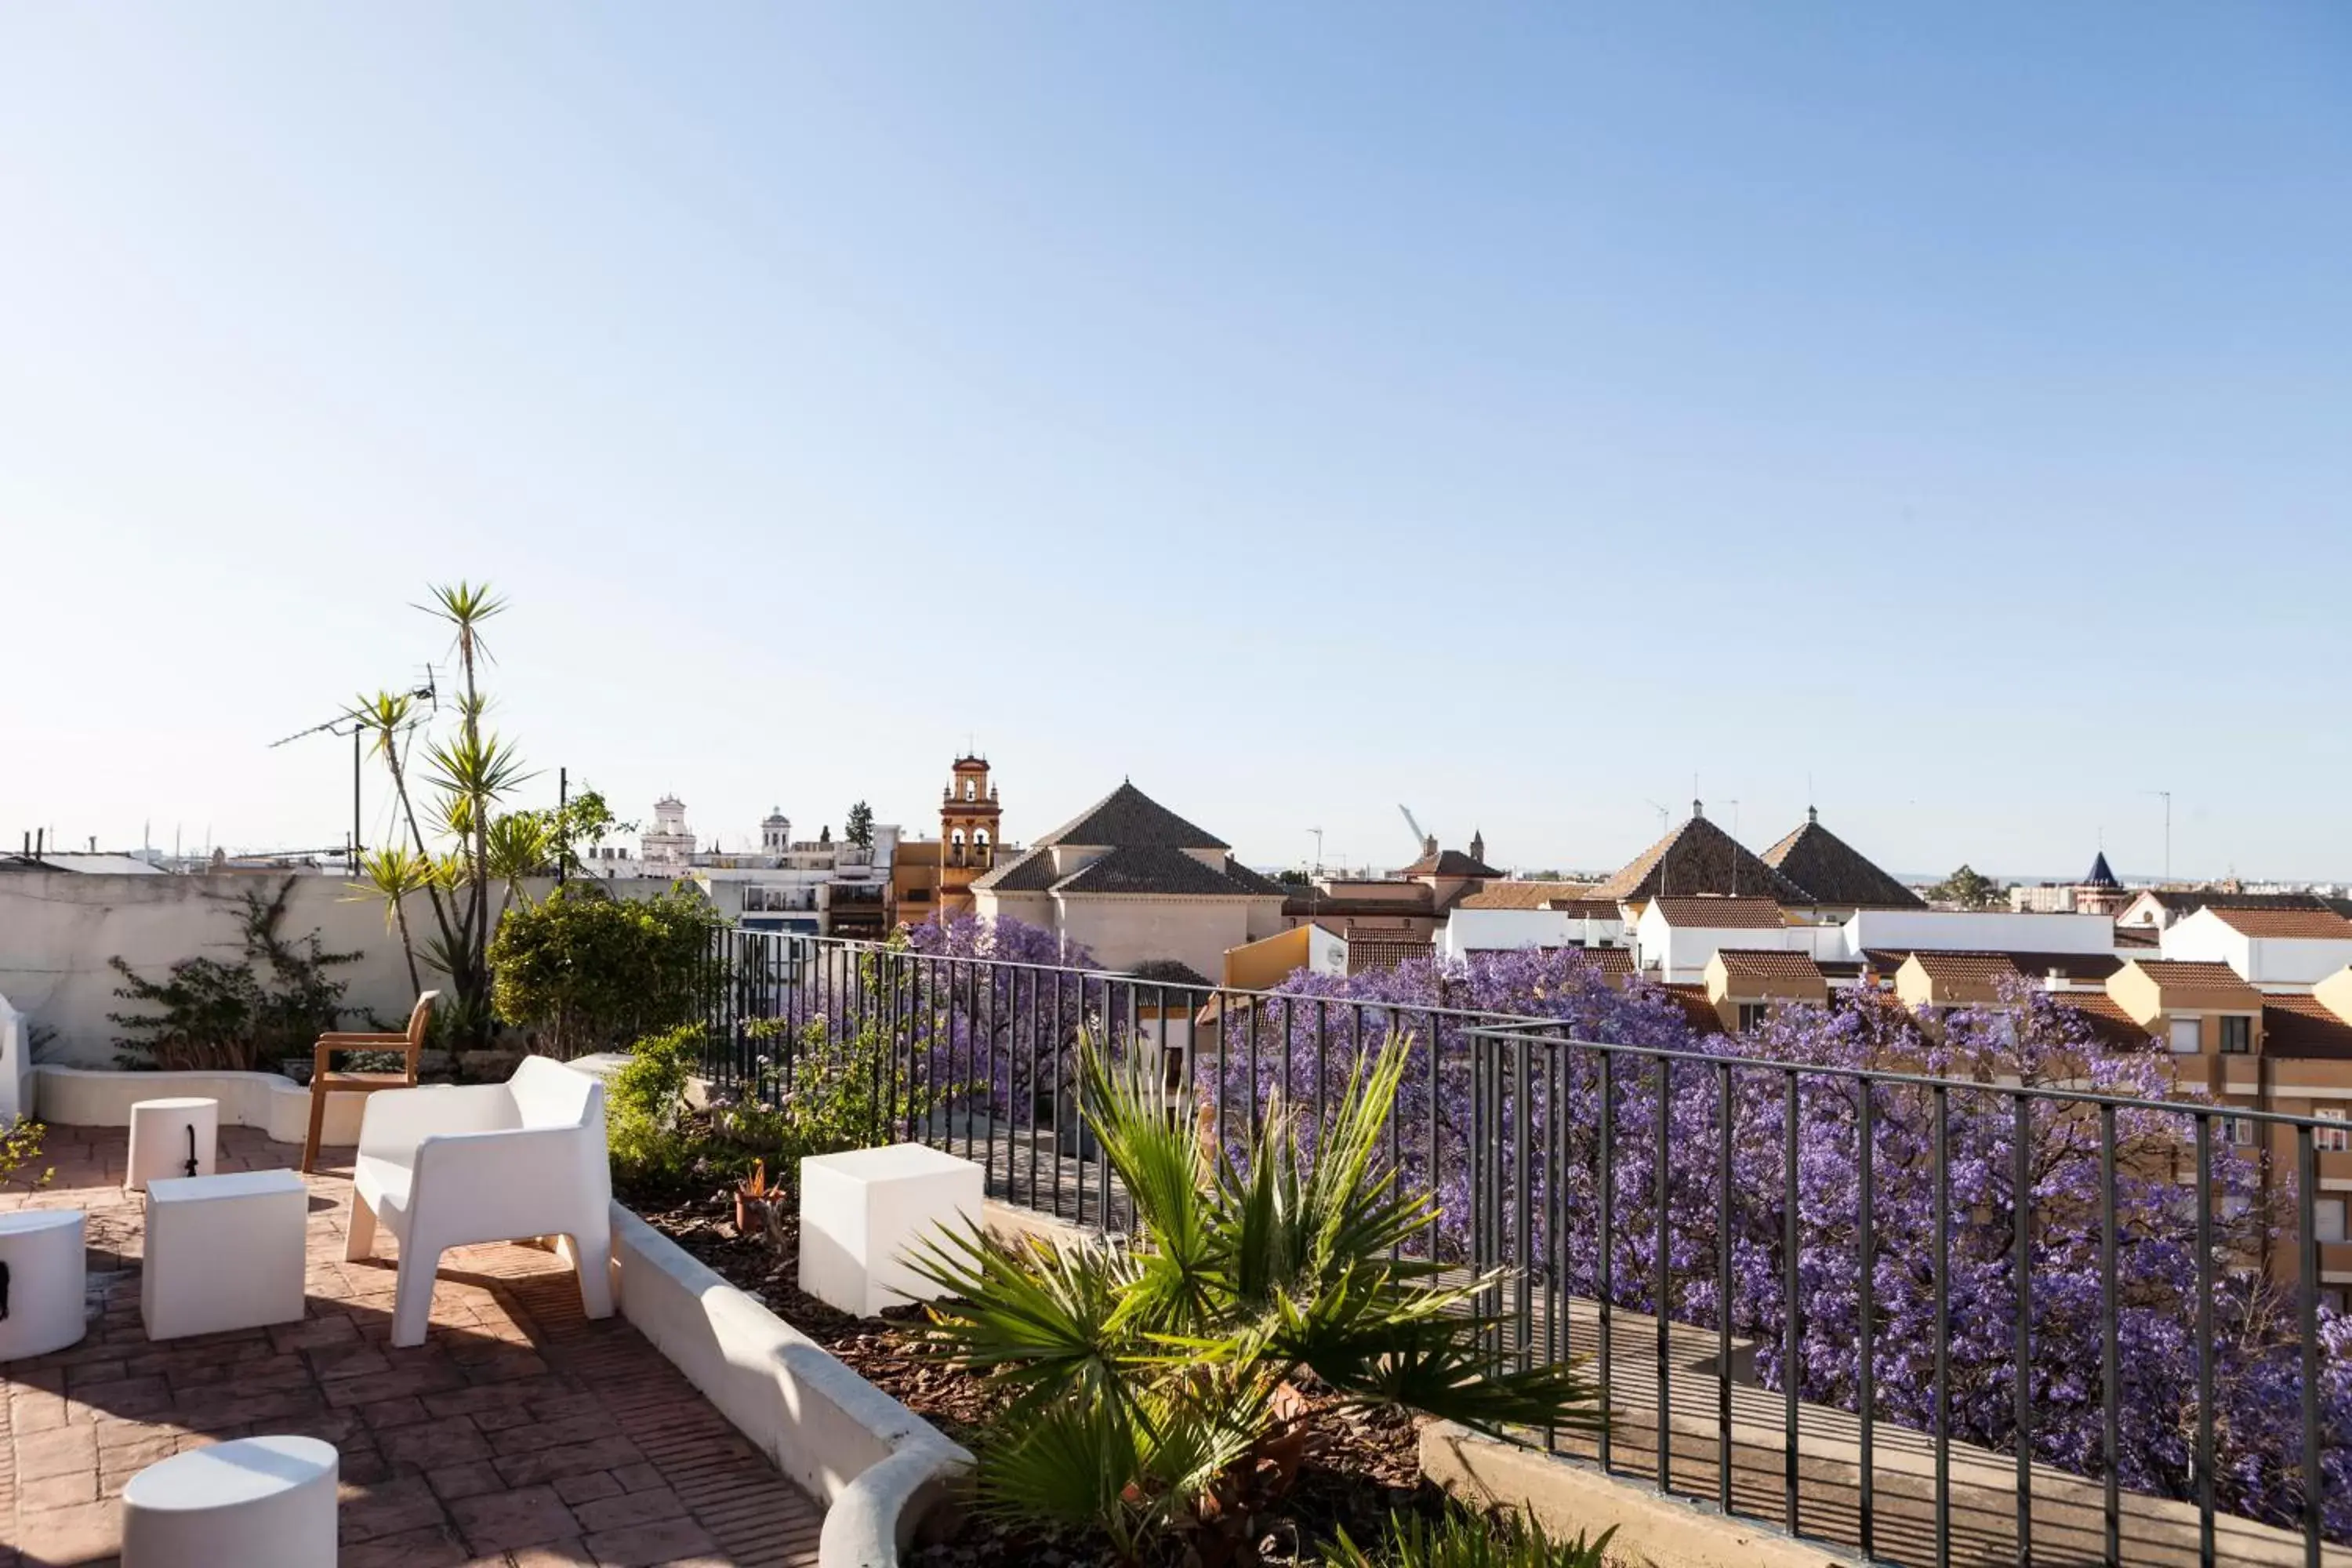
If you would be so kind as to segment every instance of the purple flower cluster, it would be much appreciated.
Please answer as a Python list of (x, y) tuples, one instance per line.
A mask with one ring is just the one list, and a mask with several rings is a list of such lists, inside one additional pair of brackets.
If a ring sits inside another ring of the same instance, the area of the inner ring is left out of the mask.
[[(2021, 990), (2001, 1008), (1949, 1013), (1932, 1026), (1879, 996), (1781, 1013), (1749, 1037), (1696, 1036), (1677, 1003), (1651, 986), (1614, 989), (1575, 952), (1523, 952), (1351, 976), (1295, 976), (1282, 996), (1234, 1010), (1197, 1066), (1202, 1093), (1217, 1098), (1230, 1132), (1278, 1101), (1297, 1142), (1312, 1153), (1317, 1108), (1342, 1090), (1358, 1053), (1396, 1029), (1412, 1039), (1393, 1159), (1407, 1184), (1436, 1194), (1447, 1256), (1527, 1267), (1569, 1293), (1714, 1327), (1723, 1308), (1718, 1248), (1728, 1240), (1732, 1330), (1757, 1343), (1756, 1367), (1768, 1385), (1852, 1410), (1862, 1392), (1863, 1121), (1867, 1096), (1873, 1405), (1878, 1418), (2008, 1452), (2018, 1446), (2016, 1343), (2022, 1289), (2033, 1457), (2084, 1475), (2105, 1474), (2103, 1364), (2112, 1321), (2119, 1375), (2117, 1475), (2133, 1490), (2193, 1498), (2200, 1365), (2193, 1110), (2116, 1109), (2109, 1129), (2093, 1105), (2008, 1092), (2020, 1085), (2129, 1099), (2179, 1099), (2160, 1054), (2105, 1051), (2048, 996)], [(2258, 1264), (2274, 1236), (2255, 1165), (2216, 1138), (2210, 1150), (2217, 1242), (2213, 1269), (2216, 1495), (2221, 1507), (2278, 1524), (2297, 1523), (2303, 1505), (2300, 1352), (2292, 1301)], [(2326, 1531), (2352, 1540), (2352, 1330), (2325, 1314), (2321, 1405)], [(1602, 1052), (1563, 1044), (1472, 1043), (1477, 1015), (1558, 1020), (1557, 1036), (1616, 1047), (1604, 1102)], [(2114, 1275), (2105, 1273), (2102, 1145), (2114, 1151)], [(1599, 1173), (1604, 1125), (1611, 1163), (1605, 1293)], [(1862, 1082), (1852, 1068), (1927, 1076), (1964, 1087)], [(1941, 1410), (1933, 1374), (1941, 1295), (1947, 1373)], [(1727, 1184), (1721, 1155), (1727, 1097), (1732, 1120)], [(1943, 1269), (1937, 1268), (1939, 1116)], [(1789, 1199), (1793, 1184), (1796, 1241), (1791, 1294)], [(1642, 1052), (1685, 1052), (1706, 1059), (1667, 1063)], [(1666, 1211), (1662, 1262), (1657, 1208), (1662, 1177)], [(2019, 1201), (2020, 1105), (2027, 1177)]]

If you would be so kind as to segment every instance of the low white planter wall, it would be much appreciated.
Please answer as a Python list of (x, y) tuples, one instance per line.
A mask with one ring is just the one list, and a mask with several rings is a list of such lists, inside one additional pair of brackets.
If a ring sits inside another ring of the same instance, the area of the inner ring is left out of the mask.
[[(129, 1126), (131, 1105), (142, 1100), (198, 1095), (220, 1101), (219, 1123), (259, 1128), (273, 1141), (300, 1144), (306, 1139), (310, 1105), (310, 1090), (276, 1073), (221, 1071), (136, 1071), (80, 1068), (44, 1064), (34, 1068), (31, 1115), (62, 1125)], [(366, 1096), (359, 1094), (331, 1094), (328, 1098), (321, 1142), (330, 1145), (356, 1144)]]
[(613, 1207), (614, 1265), (620, 1311), (793, 1480), (827, 1506), (817, 1554), (820, 1568), (892, 1568), (928, 1513), (972, 1464), (971, 1454), (615, 1202)]

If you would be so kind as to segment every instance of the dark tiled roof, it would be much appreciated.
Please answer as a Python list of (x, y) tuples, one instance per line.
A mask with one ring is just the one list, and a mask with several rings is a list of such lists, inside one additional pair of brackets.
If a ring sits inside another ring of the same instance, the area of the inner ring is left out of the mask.
[(1114, 848), (1052, 886), (1056, 893), (1136, 894), (1193, 896), (1260, 896), (1255, 889), (1205, 864), (1179, 848), (1162, 846), (1126, 846)]
[(2352, 941), (2352, 921), (2333, 910), (2324, 908), (2316, 910), (2266, 909), (2213, 909), (2215, 917), (2237, 933), (2253, 938)]
[(1819, 823), (1809, 811), (1808, 821), (1763, 852), (1761, 859), (1805, 889), (1817, 903), (1840, 906), (1900, 908), (1924, 908), (1924, 901), (1911, 889), (1858, 853)]
[(1167, 810), (1128, 782), (1124, 783), (1067, 824), (1038, 839), (1041, 846), (1057, 845), (1192, 848), (1229, 848), (1227, 844)]
[(1786, 904), (1807, 904), (1814, 901), (1804, 888), (1756, 856), (1704, 816), (1694, 816), (1669, 833), (1589, 893), (1591, 897), (1637, 902), (1664, 895), (1718, 894), (1760, 895)]
[(2147, 890), (2141, 895), (2153, 900), (2162, 908), (2179, 913), (2192, 913), (2202, 908), (2238, 909), (2309, 910), (2335, 908), (2339, 914), (2347, 911), (2342, 907), (2352, 900), (2333, 900), (2309, 893), (2246, 893), (2208, 889), (2168, 889)]
[(2274, 1058), (2303, 1059), (2352, 1059), (2352, 1023), (2347, 1023), (2313, 995), (2304, 994), (2265, 996), (2263, 1013), (2264, 1054)]
[(2119, 890), (2121, 885), (2112, 870), (2102, 850), (2095, 854), (2094, 864), (2079, 886)]
[(2154, 928), (2144, 927), (2126, 927), (2119, 925), (2114, 929), (2116, 948), (2129, 947), (2154, 950), (2161, 945)]
[[(1532, 910), (1556, 907), (1558, 903), (1580, 900), (1590, 891), (1591, 884), (1581, 882), (1502, 879), (1487, 881), (1483, 887), (1459, 900), (1455, 907), (1467, 909)], [(1616, 918), (1616, 910), (1612, 902), (1609, 918)]]
[(1401, 870), (1400, 875), (1408, 878), (1433, 877), (1438, 878), (1497, 879), (1504, 873), (1461, 851), (1446, 849), (1425, 854)]
[(973, 889), (1007, 892), (1029, 892), (1048, 890), (1059, 878), (1049, 848), (1042, 845), (1009, 862), (1003, 863), (972, 882)]
[(1385, 917), (1430, 918), (1435, 911), (1427, 886), (1413, 883), (1422, 895), (1419, 899), (1337, 899), (1286, 890), (1284, 912), (1286, 916), (1324, 920), (1343, 920), (1353, 917)]
[(1136, 981), (1192, 987), (1210, 987), (1213, 983), (1192, 967), (1179, 960), (1169, 958), (1144, 961), (1133, 966), (1127, 973)]
[(2039, 980), (2054, 969), (2072, 983), (2100, 982), (2122, 967), (2126, 961), (2111, 952), (2082, 953), (2020, 951), (1953, 954), (1937, 950), (1894, 947), (1864, 949), (1864, 964), (1880, 975), (1890, 976), (1915, 952), (1926, 962), (1940, 956), (1961, 956), (1998, 960), (2018, 973)]
[(1825, 982), (1824, 973), (1809, 953), (1774, 950), (1726, 949), (1719, 949), (1715, 956), (1721, 961), (1727, 974), (1757, 980), (1778, 982)]
[(1689, 897), (1659, 897), (1654, 902), (1669, 924), (1679, 929), (1748, 930), (1781, 929), (1788, 925), (1780, 905), (1768, 898)]
[(1284, 897), (1289, 890), (1282, 885), (1245, 866), (1231, 856), (1226, 856), (1224, 865), (1224, 874), (1246, 891), (1259, 896)]

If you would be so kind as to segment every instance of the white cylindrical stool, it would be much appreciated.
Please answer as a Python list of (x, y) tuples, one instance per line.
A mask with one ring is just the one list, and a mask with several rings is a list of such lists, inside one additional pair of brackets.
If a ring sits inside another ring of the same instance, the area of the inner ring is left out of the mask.
[(0, 1363), (46, 1353), (77, 1342), (86, 1332), (86, 1263), (84, 1214), (79, 1210), (45, 1210), (0, 1214)]
[[(212, 1098), (187, 1097), (142, 1100), (131, 1106), (125, 1187), (142, 1191), (152, 1177), (177, 1178), (215, 1173), (219, 1101)], [(188, 1167), (192, 1158), (197, 1167), (192, 1173)]]
[(136, 1473), (121, 1493), (122, 1568), (205, 1568), (236, 1563), (240, 1568), (333, 1568), (337, 1554), (338, 1449), (310, 1436), (271, 1436), (234, 1440), (175, 1455)]

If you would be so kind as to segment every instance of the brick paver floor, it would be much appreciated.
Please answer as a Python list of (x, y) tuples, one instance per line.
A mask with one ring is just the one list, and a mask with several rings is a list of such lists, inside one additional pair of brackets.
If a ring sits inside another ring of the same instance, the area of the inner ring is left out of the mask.
[[(0, 1568), (109, 1563), (120, 1550), (119, 1492), (132, 1473), (172, 1453), (243, 1435), (304, 1434), (336, 1443), (341, 1454), (341, 1568), (695, 1564), (813, 1564), (819, 1512), (702, 1399), (666, 1359), (621, 1319), (585, 1321), (573, 1278), (551, 1253), (516, 1245), (467, 1248), (444, 1255), (425, 1345), (389, 1348), (395, 1242), (380, 1231), (376, 1260), (343, 1262), (349, 1151), (327, 1151), (310, 1184), (307, 1316), (299, 1322), (151, 1343), (138, 1312), (142, 1200), (121, 1190), (126, 1129), (50, 1127), (42, 1163), (57, 1172), (49, 1188), (29, 1193), (21, 1178), (0, 1193), (0, 1209), (79, 1207), (88, 1212), (90, 1331), (77, 1347), (0, 1368)], [(288, 1167), (299, 1152), (243, 1127), (221, 1130), (221, 1171)]]

